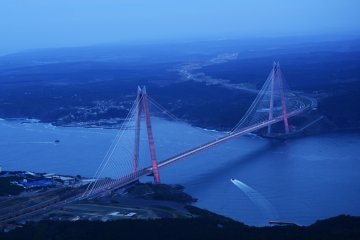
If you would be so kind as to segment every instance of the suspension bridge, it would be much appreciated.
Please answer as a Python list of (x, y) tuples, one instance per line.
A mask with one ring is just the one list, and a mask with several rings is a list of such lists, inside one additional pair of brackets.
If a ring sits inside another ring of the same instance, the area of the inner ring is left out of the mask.
[[(273, 67), (264, 84), (258, 93), (255, 99), (243, 117), (230, 132), (225, 135), (208, 142), (182, 152), (168, 158), (158, 161), (156, 151), (151, 118), (151, 114), (149, 108), (150, 104), (164, 112), (169, 112), (147, 95), (146, 87), (138, 88), (137, 96), (129, 112), (113, 142), (101, 163), (94, 176), (95, 180), (82, 189), (73, 189), (63, 196), (46, 201), (35, 206), (30, 206), (26, 209), (21, 209), (16, 213), (11, 213), (0, 216), (0, 222), (6, 222), (15, 220), (19, 218), (56, 208), (78, 200), (95, 198), (98, 196), (106, 194), (136, 181), (145, 176), (153, 176), (155, 184), (160, 182), (160, 170), (167, 166), (201, 152), (207, 150), (232, 139), (253, 132), (262, 131), (266, 135), (270, 136), (274, 134), (274, 126), (282, 125), (283, 133), (288, 134), (292, 132), (288, 119), (310, 110), (314, 107), (315, 101), (307, 97), (296, 94), (290, 91), (286, 84), (285, 80), (281, 71), (279, 63), (274, 63)], [(140, 164), (140, 156), (139, 151), (141, 147), (140, 143), (142, 124), (145, 124), (146, 135), (148, 146), (147, 146), (150, 153), (144, 164)], [(131, 146), (124, 147), (123, 145), (127, 137), (132, 135), (131, 142)], [(128, 153), (126, 158), (119, 159), (119, 153)], [(110, 169), (117, 178), (109, 178), (108, 175)], [(129, 135), (129, 129), (135, 130)]]

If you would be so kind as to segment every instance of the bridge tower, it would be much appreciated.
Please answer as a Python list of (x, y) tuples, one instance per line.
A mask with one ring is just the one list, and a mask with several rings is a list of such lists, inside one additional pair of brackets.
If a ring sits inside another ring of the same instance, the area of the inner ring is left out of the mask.
[[(287, 134), (289, 133), (289, 129), (287, 113), (286, 106), (286, 93), (284, 80), (281, 73), (280, 66), (279, 62), (274, 62), (273, 64), (273, 68), (271, 72), (270, 95), (269, 117), (268, 119), (271, 120), (273, 119), (274, 105), (274, 99), (276, 95), (279, 95), (278, 92), (280, 93), (281, 102), (281, 106), (284, 124), (285, 132)], [(272, 125), (268, 125), (268, 135), (271, 135), (271, 129)]]
[(136, 172), (138, 167), (139, 151), (140, 140), (140, 136), (141, 120), (142, 112), (144, 112), (147, 132), (149, 146), (150, 150), (150, 154), (154, 179), (155, 183), (160, 183), (160, 178), (156, 158), (154, 139), (152, 130), (150, 114), (147, 95), (145, 86), (144, 88), (138, 87), (136, 102), (135, 133), (135, 139), (133, 159), (133, 172)]

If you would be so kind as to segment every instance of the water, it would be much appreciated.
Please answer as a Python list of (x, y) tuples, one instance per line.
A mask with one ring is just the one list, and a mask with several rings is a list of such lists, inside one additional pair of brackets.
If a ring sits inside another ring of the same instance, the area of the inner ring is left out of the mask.
[[(360, 132), (344, 132), (294, 139), (284, 142), (265, 139), (250, 135), (238, 138), (217, 147), (184, 160), (160, 170), (162, 183), (178, 183), (186, 186), (186, 191), (199, 200), (195, 205), (252, 225), (266, 225), (269, 220), (277, 220), (293, 222), (300, 224), (311, 224), (316, 220), (342, 214), (360, 215)], [(4, 121), (0, 122), (0, 162), (4, 170), (27, 170), (39, 172), (51, 172), (92, 177), (115, 136), (116, 130), (57, 127), (41, 123), (22, 123), (18, 121)], [(189, 126), (188, 124), (155, 119), (153, 126), (158, 159), (163, 159), (175, 153), (205, 142), (221, 135), (221, 133), (211, 132)], [(232, 183), (231, 178), (239, 180), (246, 187), (242, 189)], [(146, 160), (147, 147), (143, 146), (140, 156)], [(53, 141), (60, 140), (58, 144)], [(127, 134), (133, 134), (129, 130)], [(146, 136), (142, 135), (144, 141)]]

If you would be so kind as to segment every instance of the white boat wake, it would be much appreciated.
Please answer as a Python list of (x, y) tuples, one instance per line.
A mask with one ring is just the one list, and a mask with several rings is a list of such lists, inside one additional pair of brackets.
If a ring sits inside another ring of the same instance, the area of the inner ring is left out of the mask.
[(262, 195), (257, 191), (239, 180), (232, 178), (230, 181), (242, 191), (258, 208), (262, 210), (262, 212), (266, 214), (270, 219), (274, 219), (278, 217), (278, 214), (276, 210), (268, 200)]

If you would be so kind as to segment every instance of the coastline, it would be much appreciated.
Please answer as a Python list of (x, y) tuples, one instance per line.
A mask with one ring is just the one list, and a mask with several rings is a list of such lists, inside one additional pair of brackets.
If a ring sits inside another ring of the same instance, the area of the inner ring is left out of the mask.
[[(53, 149), (57, 151), (58, 151), (64, 148), (62, 147), (69, 146), (70, 148), (67, 150), (71, 150), (71, 146), (72, 144), (68, 144), (73, 142), (70, 140), (73, 138), (72, 135), (76, 131), (70, 130), (63, 129), (69, 135), (68, 139), (60, 137), (61, 138), (55, 137), (51, 137), (57, 135), (49, 135), (52, 140), (56, 139), (60, 139), (61, 143), (57, 145), (53, 144), (49, 145), (40, 145), (32, 146), (28, 145), (29, 148), (39, 147), (39, 150), (43, 151), (43, 150), (47, 151), (47, 149)], [(253, 135), (254, 137), (249, 136), (242, 139), (239, 139), (240, 142), (248, 142), (252, 144), (257, 143), (259, 142), (261, 144), (258, 146), (264, 145), (270, 147), (273, 143), (273, 141), (258, 138)], [(73, 175), (77, 172), (81, 171), (81, 163), (78, 167), (76, 158), (69, 158), (68, 164), (76, 166), (71, 168), (69, 173)], [(3, 164), (3, 165), (5, 169), (14, 170), (21, 168), (24, 169), (29, 169), (26, 165), (22, 164), (13, 165), (11, 166), (7, 164)], [(57, 132), (57, 130), (47, 127), (47, 124), (39, 123), (37, 123), (33, 125), (35, 129), (38, 129), (47, 128), (50, 133), (52, 134), (56, 132)], [(21, 127), (18, 129), (32, 129), (31, 124), (27, 123), (24, 124), (28, 124), (28, 127), (23, 127), (22, 128), (20, 124), (3, 124), (5, 127), (4, 131), (6, 132), (7, 126), (11, 127), (11, 126), (15, 127), (17, 126)], [(89, 130), (83, 130), (83, 132), (80, 128), (79, 130), (84, 133), (89, 131), (90, 132), (109, 132), (113, 135), (114, 131), (110, 131), (94, 130), (93, 131)], [(235, 161), (236, 162), (240, 163), (236, 165), (240, 165), (239, 169), (241, 170), (241, 161), (237, 161), (233, 160), (234, 161), (229, 161), (230, 165), (229, 164), (228, 168), (231, 168), (231, 166), (235, 166)], [(39, 166), (31, 170), (37, 171), (41, 171), (41, 169), (44, 169), (44, 166), (38, 165)], [(206, 197), (199, 195), (198, 197), (194, 191), (190, 192), (203, 201)], [(250, 151), (251, 152), (255, 153), (262, 150), (262, 148), (254, 147), (254, 150)], [(32, 131), (26, 131), (29, 135), (31, 134), (37, 138), (37, 133)], [(223, 212), (215, 208), (211, 208), (212, 206), (206, 208), (209, 209), (214, 210), (217, 212), (221, 213)], [(82, 176), (92, 177), (93, 175), (93, 170), (89, 175), (81, 173)], [(55, 158), (58, 156), (62, 156), (61, 154), (58, 154), (60, 155), (54, 156), (49, 155), (47, 159), (50, 159)], [(77, 158), (86, 159), (86, 154), (83, 158), (80, 152)], [(244, 160), (245, 162), (247, 158), (252, 157), (252, 155), (245, 155)], [(198, 163), (203, 161), (202, 160), (206, 161), (207, 157), (203, 157), (203, 159), (199, 159)], [(43, 171), (52, 172), (58, 172), (50, 169), (47, 169)], [(353, 213), (348, 211), (346, 212), (337, 212), (337, 214), (344, 213), (348, 213), (346, 214)], [(234, 174), (230, 174), (227, 179), (231, 177), (236, 177), (236, 175)], [(283, 145), (282, 141), (277, 143), (274, 141), (277, 145)], [(67, 173), (68, 170), (64, 169), (61, 173)], [(291, 144), (295, 144), (297, 141), (296, 139), (295, 141), (291, 141)], [(246, 151), (246, 149), (244, 150), (239, 149), (238, 151), (241, 152)], [(190, 179), (191, 179), (191, 176), (195, 173), (191, 173), (193, 174), (186, 177)], [(180, 183), (184, 183), (184, 182), (185, 177), (182, 181), (177, 181)], [(333, 135), (335, 140), (333, 141), (336, 141), (337, 135)], [(314, 141), (312, 140), (317, 138), (309, 138), (309, 141)], [(301, 222), (299, 223), (307, 224), (311, 223), (310, 222), (310, 221), (305, 223)], [(11, 159), (12, 162), (17, 161), (17, 159)], [(224, 167), (219, 169), (222, 171), (222, 169), (228, 169)], [(257, 183), (255, 182), (247, 182), (251, 184)], [(265, 164), (269, 163), (269, 161), (264, 162), (264, 165)], [(29, 158), (26, 156), (24, 156), (24, 160), (25, 159)], [(65, 159), (63, 157), (58, 161), (62, 162), (61, 159)], [(189, 186), (193, 183), (191, 182), (192, 183), (188, 185), (184, 184), (185, 186)], [(110, 137), (112, 136), (108, 135), (108, 139), (112, 138)], [(328, 139), (328, 137), (325, 137), (321, 139)], [(58, 130), (62, 131), (60, 126)], [(196, 177), (195, 177), (192, 179), (200, 179)], [(239, 148), (235, 146), (235, 150)], [(242, 180), (241, 176), (238, 176), (240, 180), (241, 178)], [(242, 216), (239, 212), (238, 216)], [(80, 143), (84, 142), (81, 139)], [(246, 178), (243, 179), (246, 183)], [(73, 153), (70, 151), (68, 151), (68, 153)], [(48, 160), (43, 161), (47, 163)], [(80, 134), (76, 136), (79, 136), (83, 134)], [(98, 138), (97, 134), (95, 138)], [(304, 141), (308, 141), (306, 138)], [(107, 143), (105, 147), (108, 147)], [(93, 149), (91, 146), (89, 149)], [(63, 156), (67, 156), (67, 154), (63, 155)], [(13, 155), (9, 155), (10, 158)], [(223, 155), (219, 155), (220, 158)], [(208, 171), (203, 171), (205, 172), (209, 172), (210, 170)], [(211, 170), (211, 172), (213, 171), (217, 171), (215, 170)], [(209, 176), (214, 176), (214, 174), (213, 174)], [(206, 207), (206, 204), (202, 205)], [(236, 218), (240, 221), (241, 219)], [(311, 220), (315, 219), (317, 218), (311, 218), (313, 219)], [(104, 148), (99, 148), (102, 149), (106, 149)], [(265, 148), (264, 152), (267, 149)], [(196, 165), (196, 162), (193, 163)], [(233, 165), (230, 164), (233, 162)], [(236, 204), (233, 206), (236, 207)], [(322, 215), (317, 215), (320, 216), (324, 216)], [(6, 150), (4, 147), (4, 151)], [(90, 169), (94, 169), (96, 168), (92, 168)], [(330, 139), (332, 136), (329, 137)], [(201, 205), (198, 206), (202, 207)], [(38, 136), (41, 137), (41, 135)], [(255, 139), (251, 139), (254, 138), (255, 137)], [(15, 147), (17, 147), (16, 144)], [(211, 188), (211, 186), (208, 187)], [(235, 141), (234, 144), (236, 143)], [(254, 145), (257, 146), (256, 144)], [(42, 158), (45, 159), (47, 158)]]
[[(116, 130), (122, 124), (104, 125), (91, 125), (87, 122), (75, 124), (59, 124), (55, 122), (42, 121), (41, 119), (25, 118), (8, 118), (4, 117), (0, 119), (0, 121), (9, 121), (20, 122), (21, 124), (34, 123), (38, 123), (47, 124), (53, 127), (76, 128), (100, 129), (112, 129)], [(360, 131), (360, 126), (356, 127), (350, 127), (342, 128), (338, 127), (328, 128), (325, 130), (316, 131), (312, 131), (305, 133), (301, 132), (295, 133), (293, 137), (299, 137), (317, 135), (329, 134), (333, 133), (353, 131)], [(180, 122), (190, 125), (192, 127), (203, 130), (210, 133), (228, 134), (232, 131), (228, 130), (221, 130), (215, 127), (208, 126), (195, 124), (195, 123), (185, 119), (179, 119), (179, 123)], [(265, 137), (260, 134), (250, 133), (249, 135), (255, 135), (261, 137)], [(166, 120), (168, 119), (162, 118), (160, 118)]]

